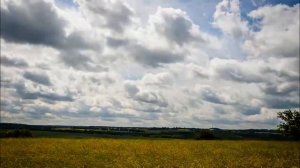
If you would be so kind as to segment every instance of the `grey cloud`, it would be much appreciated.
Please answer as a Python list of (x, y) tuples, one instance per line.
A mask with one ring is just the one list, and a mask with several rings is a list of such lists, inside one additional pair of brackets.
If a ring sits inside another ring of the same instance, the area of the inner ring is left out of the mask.
[(22, 108), (19, 103), (12, 101), (7, 100), (5, 99), (1, 99), (1, 107), (0, 105), (1, 111), (4, 111), (12, 113), (19, 113), (22, 109)]
[[(231, 125), (247, 123), (247, 119), (252, 122), (268, 122), (270, 113), (263, 114), (264, 110), (299, 107), (299, 75), (296, 62), (300, 60), (290, 56), (297, 54), (294, 50), (300, 47), (290, 44), (294, 35), (279, 40), (284, 42), (285, 46), (281, 48), (272, 37), (277, 34), (271, 33), (267, 39), (254, 35), (252, 39), (255, 51), (259, 51), (258, 58), (242, 57), (243, 61), (219, 61), (213, 66), (207, 64), (214, 62), (212, 48), (216, 49), (217, 54), (224, 52), (237, 53), (235, 49), (241, 50), (240, 46), (232, 44), (231, 40), (215, 37), (200, 31), (187, 16), (184, 11), (168, 8), (168, 12), (157, 13), (149, 25), (142, 25), (144, 21), (134, 23), (134, 30), (126, 31), (135, 17), (130, 8), (119, 1), (111, 4), (112, 1), (91, 1), (81, 0), (89, 3), (88, 7), (99, 27), (92, 24), (78, 26), (78, 21), (72, 21), (70, 29), (66, 29), (68, 25), (62, 18), (67, 17), (72, 17), (83, 14), (82, 19), (89, 19), (90, 15), (85, 13), (80, 4), (76, 10), (61, 17), (57, 10), (65, 10), (52, 7), (52, 3), (34, 0), (24, 2), (15, 0), (1, 9), (1, 40), (5, 41), (4, 45), (5, 53), (13, 53), (1, 57), (1, 67), (5, 70), (1, 74), (1, 90), (7, 102), (1, 103), (1, 110), (8, 112), (10, 116), (17, 117), (19, 112), (27, 116), (28, 122), (36, 122), (30, 119), (44, 119), (50, 113), (61, 118), (60, 122), (77, 122), (81, 124), (99, 120), (114, 121), (121, 125), (123, 121), (127, 119), (133, 122), (139, 121), (141, 125), (149, 126), (158, 122), (162, 125), (172, 125), (181, 124), (185, 126), (194, 126), (189, 123), (193, 115), (218, 122)], [(40, 53), (50, 59), (38, 58), (32, 62), (28, 59), (17, 59), (13, 56), (25, 54), (33, 55), (37, 47), (34, 58)], [(199, 92), (184, 92), (183, 88), (192, 88), (196, 83), (210, 85)], [(264, 41), (268, 45), (275, 42), (276, 53), (277, 58), (269, 58), (268, 54), (272, 55), (273, 48), (264, 51)], [(62, 73), (56, 75), (57, 79), (62, 79), (62, 83), (57, 83), (46, 74), (50, 72)], [(91, 32), (72, 32), (68, 35), (63, 31), (74, 29), (92, 29)], [(107, 45), (101, 54), (97, 48), (103, 41)], [(159, 40), (157, 45), (147, 45), (145, 38), (149, 38), (151, 42)], [(16, 86), (16, 80), (24, 81), (30, 85), (21, 84)], [(107, 107), (92, 107), (84, 103), (102, 105)], [(136, 79), (136, 81), (125, 82), (122, 86), (122, 80)], [(208, 39), (208, 44), (201, 43), (201, 38)], [(47, 47), (34, 45), (39, 44), (54, 48), (49, 51)], [(42, 70), (41, 68), (47, 69), (47, 73), (34, 70)], [(56, 56), (59, 51), (59, 60), (49, 54)], [(288, 58), (277, 56), (284, 53)], [(58, 122), (55, 120), (46, 120), (46, 122)], [(233, 29), (233, 35), (239, 35)], [(167, 46), (158, 44), (166, 42)], [(143, 40), (142, 32), (146, 32)], [(108, 71), (104, 73), (96, 73), (100, 71)], [(18, 69), (9, 67), (23, 67)], [(215, 106), (220, 108), (214, 111)], [(146, 120), (158, 120), (156, 122)], [(174, 63), (183, 64), (178, 66)], [(16, 45), (12, 43), (23, 43)]]
[(28, 67), (27, 61), (26, 63), (24, 60), (20, 59), (12, 58), (5, 56), (2, 55), (1, 58), (1, 64), (5, 66), (12, 67), (19, 67), (21, 68)]
[(199, 78), (208, 79), (209, 78), (209, 74), (204, 71), (200, 69), (193, 69), (192, 71), (195, 75), (195, 76)]
[(79, 51), (70, 50), (66, 50), (68, 51), (61, 52), (60, 57), (64, 63), (66, 65), (74, 68), (75, 69), (85, 71), (91, 71), (96, 72), (101, 71), (105, 71), (108, 69), (97, 64), (89, 57), (78, 52)]
[(130, 120), (138, 117), (136, 115), (120, 112), (116, 111), (113, 109), (105, 107), (97, 107), (97, 110), (92, 110), (91, 112), (91, 106), (85, 105), (81, 105), (81, 106), (76, 108), (75, 112), (70, 112), (70, 110), (66, 108), (67, 109), (62, 109), (56, 110), (55, 114), (61, 117), (88, 118), (98, 118), (102, 120), (109, 121), (115, 121), (119, 118), (124, 118)]
[(107, 45), (113, 48), (121, 47), (122, 46), (126, 46), (129, 42), (129, 41), (122, 39), (120, 39), (109, 37), (107, 39)]
[(94, 112), (90, 111), (89, 109), (90, 107), (82, 104), (80, 107), (74, 107), (72, 110), (72, 111), (67, 107), (61, 109), (51, 110), (58, 116), (64, 118), (96, 118), (100, 117), (99, 112), (100, 111)]
[(167, 87), (167, 86), (172, 84), (173, 80), (173, 76), (170, 73), (166, 72), (161, 72), (163, 73), (151, 74), (153, 73), (148, 73), (143, 76), (143, 77), (140, 81), (145, 85), (157, 86), (162, 87)]
[(123, 107), (121, 102), (118, 100), (114, 98), (111, 98), (110, 101), (113, 105), (114, 107), (121, 108)]
[(42, 106), (35, 106), (37, 107), (33, 107), (29, 109), (29, 110), (25, 112), (26, 117), (30, 118), (31, 119), (40, 119), (47, 118), (49, 117), (45, 114), (50, 112), (54, 111), (50, 109), (50, 108)]
[(184, 56), (180, 54), (174, 53), (171, 51), (164, 50), (160, 49), (148, 49), (144, 47), (140, 46), (134, 46), (136, 47), (132, 47), (131, 50), (133, 56), (136, 61), (142, 64), (152, 67), (158, 67), (163, 65), (164, 64), (172, 63), (184, 60)]
[(99, 114), (102, 119), (109, 120), (115, 120), (117, 118), (128, 118), (126, 119), (132, 118), (136, 118), (136, 116), (131, 114), (125, 113), (117, 113), (110, 110), (106, 108), (101, 108), (101, 112), (100, 110)]
[[(297, 81), (298, 83), (299, 79), (299, 73), (291, 71), (286, 70), (284, 69), (278, 70), (274, 68), (270, 67), (265, 67), (267, 68), (262, 69), (262, 73), (266, 73), (273, 74), (280, 78), (284, 79), (286, 81)], [(296, 65), (299, 67), (299, 64)]]
[(148, 107), (144, 107), (138, 108), (134, 108), (136, 111), (140, 111), (148, 113), (161, 113), (162, 112), (162, 108), (158, 107), (155, 107), (152, 106)]
[(169, 42), (174, 42), (178, 44), (178, 45), (182, 45), (187, 42), (188, 42), (194, 38), (190, 31), (192, 27), (192, 22), (186, 18), (184, 16), (181, 12), (180, 14), (173, 12), (175, 13), (170, 13), (166, 12), (165, 13), (163, 9), (159, 9), (161, 10), (160, 13), (162, 18), (164, 22), (162, 23), (156, 23), (155, 26), (156, 31), (158, 31), (161, 35), (166, 36), (167, 39), (171, 41)]
[(41, 101), (43, 101), (45, 103), (50, 104), (54, 104), (52, 105), (56, 104), (56, 101), (55, 100), (47, 99), (41, 99)]
[(201, 95), (203, 99), (209, 102), (210, 102), (218, 104), (227, 104), (226, 102), (219, 97), (216, 93), (211, 91), (212, 90), (204, 90)]
[(50, 65), (46, 63), (39, 63), (34, 65), (36, 66), (36, 67), (42, 70), (50, 70)]
[(268, 96), (263, 100), (264, 102), (266, 107), (276, 109), (287, 109), (296, 108), (300, 108), (300, 103), (299, 96), (297, 99), (293, 100), (290, 99), (285, 97), (286, 98), (282, 97), (274, 97)]
[(268, 84), (267, 84), (260, 89), (264, 92), (264, 93), (268, 95), (285, 96), (290, 94), (294, 92), (299, 92), (299, 83), (297, 82), (284, 82), (286, 83)]
[[(130, 97), (139, 102), (143, 102), (144, 103), (156, 105), (162, 107), (167, 107), (168, 105), (168, 104), (164, 97), (159, 93), (154, 92), (150, 91), (144, 91), (139, 89), (134, 82), (126, 82), (124, 85), (125, 89)], [(142, 111), (144, 111), (143, 109)]]
[(57, 43), (55, 47), (60, 48), (58, 49), (71, 50), (79, 50), (90, 49), (94, 49), (99, 51), (102, 49), (100, 44), (99, 43), (85, 39), (81, 32), (73, 32), (69, 35), (64, 37), (64, 39), (61, 39), (60, 43)]
[(73, 98), (71, 96), (65, 95), (61, 95), (54, 93), (38, 93), (38, 96), (41, 98), (48, 99), (46, 100), (59, 101), (73, 101)]
[(258, 70), (261, 67), (256, 67), (256, 69), (252, 69), (254, 68), (254, 63), (253, 65), (248, 62), (239, 62), (235, 60), (217, 59), (215, 59), (211, 61), (212, 72), (214, 76), (214, 77), (232, 81), (247, 83), (257, 83), (264, 82), (264, 79)]
[[(230, 97), (225, 98), (219, 93), (209, 88), (203, 88), (200, 93), (203, 100), (213, 103), (221, 105), (230, 105), (234, 107), (239, 113), (246, 115), (252, 115), (259, 114), (261, 109), (260, 107), (252, 106), (244, 104), (241, 103), (231, 99)], [(221, 113), (225, 113), (224, 109), (218, 106), (214, 108), (216, 109), (216, 110)]]
[(266, 107), (270, 108), (279, 109), (298, 108), (300, 107), (299, 92), (300, 88), (299, 83), (299, 81), (290, 79), (291, 80), (287, 80), (284, 76), (282, 81), (278, 81), (270, 83), (267, 83), (261, 86), (260, 85), (260, 89), (264, 95), (261, 101), (263, 102)]
[(1, 36), (8, 41), (21, 43), (42, 44), (48, 45), (55, 46), (64, 38), (64, 26), (66, 25), (65, 21), (60, 18), (54, 10), (50, 3), (43, 1), (32, 0), (28, 1), (19, 1), (20, 5), (19, 5), (13, 1), (7, 2), (7, 9), (1, 8)]
[(11, 83), (11, 82), (12, 81), (8, 80), (3, 79), (5, 80), (1, 79), (0, 86), (2, 88), (12, 88)]
[[(57, 111), (46, 106), (36, 105), (34, 106), (26, 106), (26, 108), (19, 109), (18, 113), (22, 116), (22, 118), (26, 120), (29, 119), (29, 120), (36, 119), (40, 120), (41, 119), (53, 119), (55, 115), (52, 113)], [(9, 112), (11, 112), (10, 110)]]
[(26, 89), (24, 85), (25, 84), (16, 84), (15, 87), (17, 94), (23, 99), (38, 99), (38, 94), (34, 93), (36, 92), (31, 92)]
[[(116, 32), (123, 32), (125, 27), (130, 24), (133, 13), (125, 4), (120, 1), (111, 2), (95, 1), (79, 1), (79, 5), (86, 7), (92, 16), (95, 23), (96, 24), (101, 25), (107, 27)], [(100, 23), (102, 22), (104, 18), (104, 23)]]
[(42, 84), (43, 85), (50, 86), (52, 85), (48, 76), (46, 75), (48, 74), (43, 74), (31, 72), (28, 71), (24, 73), (23, 76), (23, 77), (36, 83)]
[(134, 97), (134, 99), (138, 101), (157, 105), (161, 107), (167, 107), (168, 105), (167, 101), (166, 101), (162, 95), (158, 93), (145, 91), (140, 91), (142, 92), (138, 92)]
[(226, 115), (224, 114), (228, 113), (223, 107), (222, 103), (221, 105), (215, 105), (214, 107), (214, 111), (219, 115)]
[(91, 111), (91, 106), (85, 105), (86, 104), (81, 104), (81, 106), (76, 107), (72, 109), (72, 113), (68, 107), (60, 108), (52, 108), (48, 106), (43, 105), (27, 106), (23, 104), (22, 107), (20, 106), (10, 106), (8, 102), (5, 102), (5, 106), (1, 106), (1, 110), (5, 111), (5, 112), (22, 114), (22, 117), (28, 119), (32, 120), (33, 119), (43, 119), (48, 118), (46, 119), (61, 118), (67, 119), (81, 118), (79, 119), (86, 118), (98, 118), (102, 120), (109, 121), (115, 121), (119, 118), (127, 119), (131, 121), (135, 122), (142, 119), (137, 116), (132, 114), (116, 111), (113, 109), (108, 108), (104, 107), (100, 107), (95, 111), (96, 110)]
[(202, 101), (197, 98), (192, 97), (188, 99), (188, 104), (186, 104), (190, 107), (194, 108), (198, 108), (204, 103)]
[(227, 80), (235, 81), (240, 82), (251, 83), (262, 82), (262, 78), (256, 75), (251, 73), (252, 72), (246, 73), (248, 72), (244, 72), (240, 69), (236, 67), (229, 66), (225, 67), (226, 66), (218, 68), (217, 68), (215, 72), (219, 75), (217, 76)]
[(53, 47), (59, 49), (74, 49), (99, 48), (100, 46), (92, 43), (84, 39), (80, 32), (73, 32), (67, 36), (64, 30), (68, 23), (58, 15), (53, 6), (49, 3), (44, 1), (32, 0), (25, 1), (20, 1), (20, 4), (13, 1), (7, 2), (7, 8), (1, 8), (1, 37), (10, 42), (36, 44), (40, 44)]
[(113, 30), (118, 31), (123, 31), (124, 27), (128, 25), (127, 24), (131, 23), (130, 22), (130, 18), (132, 14), (132, 12), (128, 7), (123, 4), (117, 3), (119, 4), (114, 7), (118, 9), (118, 11), (114, 11), (103, 9), (98, 11), (98, 12), (102, 12), (102, 14), (108, 18), (107, 21), (106, 26), (113, 29)]
[(106, 75), (101, 76), (99, 77), (93, 76), (88, 78), (84, 78), (85, 81), (88, 80), (92, 82), (93, 84), (102, 85), (108, 85), (112, 84), (116, 82), (115, 79), (106, 74)]
[(74, 99), (69, 95), (60, 95), (55, 93), (51, 93), (35, 91), (30, 91), (23, 85), (25, 84), (16, 84), (15, 86), (17, 94), (23, 99), (36, 99), (40, 98), (52, 101), (73, 101)]
[(259, 114), (261, 112), (261, 108), (260, 107), (252, 106), (244, 105), (240, 105), (236, 107), (237, 111), (245, 115), (252, 115)]
[(137, 92), (138, 94), (139, 90), (135, 84), (131, 82), (126, 82), (124, 85), (126, 92), (130, 95), (128, 96), (133, 97)]
[[(80, 54), (80, 50), (94, 49), (98, 51), (101, 51), (101, 46), (96, 43), (86, 39), (81, 32), (73, 32), (67, 36), (64, 30), (68, 23), (58, 15), (51, 3), (44, 1), (31, 0), (27, 1), (21, 1), (18, 3), (11, 1), (6, 3), (7, 8), (1, 8), (1, 37), (10, 42), (22, 43), (39, 44), (53, 47), (59, 50), (61, 58), (67, 66), (70, 66), (76, 69), (87, 71), (97, 71), (106, 70), (101, 66), (95, 64), (92, 59), (89, 58)], [(35, 80), (32, 75), (26, 75), (25, 77), (31, 80)], [(40, 83), (48, 85), (50, 83)], [(6, 64), (10, 64), (9, 63), (6, 59)]]
[(203, 87), (202, 89), (201, 87), (200, 94), (201, 98), (206, 101), (217, 104), (230, 105), (236, 104), (236, 102), (232, 100), (231, 100), (228, 98), (226, 99), (219, 93), (207, 87)]

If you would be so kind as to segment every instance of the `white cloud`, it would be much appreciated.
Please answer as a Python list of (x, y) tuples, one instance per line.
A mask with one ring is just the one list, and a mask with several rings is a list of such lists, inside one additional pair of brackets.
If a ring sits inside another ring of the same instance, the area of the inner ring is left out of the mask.
[(272, 57), (299, 57), (299, 4), (292, 7), (285, 5), (280, 4), (275, 6), (265, 6), (253, 11), (248, 14), (254, 21), (259, 22), (259, 31), (251, 32), (251, 35), (248, 40), (245, 41), (244, 47), (250, 54), (250, 56), (261, 57), (265, 58)]
[(248, 31), (247, 22), (241, 19), (240, 5), (239, 0), (223, 0), (216, 6), (216, 10), (214, 14), (214, 20), (213, 25), (218, 28), (225, 34), (231, 36), (232, 36), (237, 39), (242, 37), (245, 38), (244, 36), (247, 35)]
[(78, 0), (77, 2), (79, 5), (80, 11), (83, 12), (84, 16), (86, 16), (90, 23), (96, 27), (104, 27), (116, 33), (118, 33), (123, 32), (127, 25), (130, 25), (132, 20), (133, 10), (126, 4), (121, 1), (109, 0), (94, 1), (90, 1)]
[[(242, 18), (240, 4), (237, 0), (224, 0), (217, 4), (215, 14), (211, 16), (214, 27), (222, 31), (222, 35), (215, 34), (201, 27), (188, 15), (192, 12), (171, 7), (169, 3), (136, 1), (125, 2), (116, 0), (90, 1), (76, 1), (76, 7), (68, 8), (60, 8), (52, 1), (31, 1), (27, 3), (6, 0), (1, 2), (1, 23), (1, 122), (17, 122), (39, 124), (111, 125), (124, 126), (163, 126), (208, 127), (213, 122), (223, 128), (273, 128), (276, 123), (276, 109), (299, 107), (299, 34), (299, 5), (289, 7), (285, 5), (267, 6), (255, 9), (247, 15), (259, 26), (255, 31), (248, 20)], [(39, 23), (46, 18), (51, 22), (50, 29), (40, 29), (46, 26)], [(13, 25), (18, 25), (29, 30), (6, 29)], [(24, 33), (40, 31), (36, 38)], [(150, 3), (146, 11), (141, 13), (144, 3)], [(39, 6), (46, 9), (27, 10)], [(52, 34), (50, 41), (46, 38)]]
[(265, 78), (264, 77), (261, 73), (261, 72), (264, 67), (265, 66), (263, 62), (253, 61), (241, 61), (230, 59), (222, 59), (216, 58), (210, 61), (211, 75), (214, 78), (229, 80), (240, 82), (252, 83), (253, 82), (263, 82)]

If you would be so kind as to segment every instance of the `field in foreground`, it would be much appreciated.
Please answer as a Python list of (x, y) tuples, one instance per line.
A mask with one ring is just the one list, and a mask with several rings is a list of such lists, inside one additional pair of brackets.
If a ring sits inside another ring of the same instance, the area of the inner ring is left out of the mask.
[(300, 159), (300, 142), (259, 141), (199, 141), (191, 140), (133, 139), (70, 139), (48, 138), (29, 138), (27, 139), (0, 139), (1, 151), (1, 168), (12, 167), (31, 167), (29, 168), (41, 167), (134, 167), (205, 167), (209, 168), (214, 167), (268, 167), (299, 167)]

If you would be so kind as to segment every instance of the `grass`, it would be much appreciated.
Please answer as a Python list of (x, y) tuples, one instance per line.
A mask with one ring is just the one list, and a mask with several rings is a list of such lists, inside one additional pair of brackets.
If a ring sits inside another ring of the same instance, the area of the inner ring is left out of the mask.
[(264, 141), (205, 141), (185, 140), (121, 139), (112, 139), (108, 138), (90, 139), (74, 139), (52, 138), (26, 138), (22, 139), (0, 139), (1, 148), (1, 168), (12, 167), (32, 168), (39, 167), (121, 167), (159, 167), (163, 168), (172, 167), (186, 167), (190, 168), (197, 167), (209, 168), (218, 167), (248, 167), (276, 167), (280, 168), (285, 167), (299, 167), (300, 159), (300, 142)]

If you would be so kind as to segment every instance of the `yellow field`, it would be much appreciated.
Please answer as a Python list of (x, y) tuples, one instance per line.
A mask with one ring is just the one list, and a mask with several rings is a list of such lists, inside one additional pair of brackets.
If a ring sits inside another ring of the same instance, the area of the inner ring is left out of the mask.
[(198, 167), (205, 167), (209, 168), (218, 167), (243, 167), (247, 168), (258, 167), (276, 167), (280, 168), (285, 167), (299, 167), (300, 160), (300, 144), (296, 142), (255, 141), (205, 141), (183, 140), (162, 140), (140, 139), (70, 139), (48, 138), (34, 138), (30, 139), (0, 139), (1, 149), (1, 168), (12, 167), (23, 167), (33, 168), (37, 167), (41, 168), (52, 167), (58, 168), (63, 167), (149, 167), (159, 167), (163, 168), (170, 167), (185, 167), (189, 168)]

